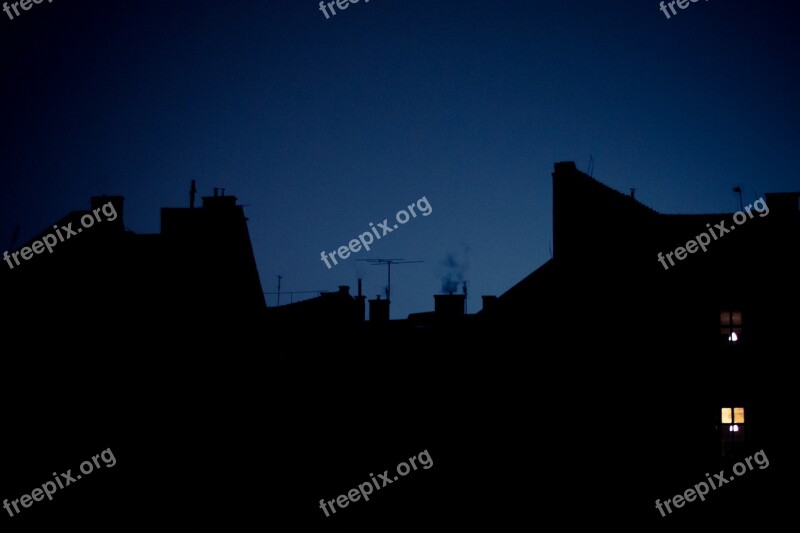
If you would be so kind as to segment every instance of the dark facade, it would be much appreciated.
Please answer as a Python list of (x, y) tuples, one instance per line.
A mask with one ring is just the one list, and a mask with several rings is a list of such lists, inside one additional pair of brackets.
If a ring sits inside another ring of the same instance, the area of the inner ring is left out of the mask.
[[(760, 449), (777, 456), (789, 453), (789, 391), (796, 386), (786, 359), (796, 346), (798, 288), (800, 217), (800, 193), (765, 194), (768, 214), (756, 214), (739, 225), (732, 222), (733, 213), (698, 215), (666, 215), (655, 212), (631, 196), (614, 191), (581, 172), (570, 162), (556, 164), (553, 176), (553, 258), (494, 301), (480, 315), (491, 324), (491, 334), (525, 347), (536, 363), (531, 375), (546, 375), (562, 400), (553, 406), (559, 416), (543, 417), (559, 428), (573, 457), (586, 453), (620, 462), (614, 472), (654, 501), (659, 492), (669, 498), (668, 490), (717, 467), (717, 471)], [(732, 521), (759, 513), (772, 506), (774, 494), (741, 491), (726, 499)], [(722, 221), (731, 230), (712, 239), (705, 252), (699, 249), (666, 269), (658, 257), (683, 246)], [(726, 511), (702, 504), (683, 516), (721, 517)], [(724, 419), (723, 408), (742, 409), (744, 424)], [(579, 429), (560, 418), (581, 412)], [(647, 474), (637, 474), (637, 468), (646, 465)], [(586, 471), (598, 466), (586, 460)]]
[[(235, 196), (204, 196), (202, 208), (162, 208), (160, 234), (138, 234), (125, 229), (123, 215), (123, 198), (118, 196), (92, 197), (90, 206), (95, 210), (111, 201), (117, 218), (108, 221), (101, 211), (91, 227), (82, 227), (82, 217), (92, 218), (93, 210), (72, 212), (54, 224), (58, 229), (69, 225), (75, 234), (52, 247), (52, 253), (45, 251), (11, 269), (3, 262), (0, 286), (15, 311), (9, 318), (14, 322), (27, 324), (50, 319), (56, 309), (75, 309), (83, 321), (119, 330), (135, 325), (149, 326), (188, 319), (216, 321), (227, 317), (260, 316), (265, 305), (243, 209), (236, 202)], [(48, 234), (56, 234), (56, 228), (49, 228), (19, 249), (41, 240)], [(59, 229), (62, 238), (66, 232)]]
[[(84, 413), (84, 429), (105, 440), (138, 471), (159, 471), (158, 484), (146, 477), (131, 493), (148, 488), (165, 502), (177, 499), (185, 515), (212, 508), (228, 516), (246, 499), (251, 511), (277, 500), (269, 518), (301, 530), (322, 530), (330, 524), (316, 505), (408, 455), (428, 449), (435, 463), (428, 480), (412, 490), (413, 478), (393, 488), (402, 526), (417, 527), (421, 521), (500, 530), (541, 522), (571, 524), (576, 515), (597, 523), (634, 524), (649, 532), (653, 523), (727, 526), (789, 508), (782, 485), (793, 457), (794, 373), (798, 291), (798, 192), (765, 195), (769, 215), (755, 217), (666, 270), (658, 259), (732, 214), (664, 215), (598, 182), (568, 163), (557, 163), (553, 175), (553, 257), (499, 297), (486, 296), (481, 313), (465, 314), (463, 294), (436, 295), (433, 311), (413, 314), (405, 320), (388, 320), (388, 301), (367, 299), (345, 287), (314, 299), (266, 309), (242, 208), (233, 196), (206, 196), (200, 208), (163, 209), (161, 233), (143, 236), (124, 229), (122, 197), (92, 198), (92, 208), (113, 201), (118, 217), (113, 223), (103, 222), (0, 276), (7, 310), (6, 335), (19, 325), (20, 346), (6, 352), (4, 372), (18, 380), (21, 398), (37, 390), (38, 416), (29, 420), (74, 436), (74, 412)], [(762, 448), (773, 464), (768, 469), (751, 473), (665, 520), (653, 506)], [(358, 530), (373, 530), (386, 516), (379, 500), (350, 514)], [(48, 442), (17, 443), (32, 456)], [(43, 366), (25, 342), (52, 355)], [(255, 481), (259, 488), (244, 495), (230, 489)], [(57, 222), (78, 227), (83, 210)], [(206, 468), (209, 453), (232, 460)]]
[[(799, 193), (766, 194), (765, 199), (770, 211), (736, 227), (731, 220), (733, 214), (685, 215), (660, 215), (628, 195), (616, 192), (577, 170), (573, 163), (558, 163), (553, 174), (553, 258), (500, 297), (490, 313), (510, 322), (522, 317), (555, 324), (580, 324), (579, 329), (602, 338), (610, 335), (618, 340), (658, 339), (662, 343), (716, 350), (730, 350), (732, 346), (720, 331), (720, 313), (736, 310), (745, 316), (736, 349), (757, 343), (763, 346), (788, 340), (789, 312), (773, 298), (791, 288), (793, 275), (799, 268), (796, 245), (800, 224)], [(701, 249), (665, 269), (657, 254), (667, 254), (721, 221), (737, 229), (712, 240), (704, 253)]]
[[(382, 385), (398, 395), (386, 417), (403, 420), (410, 405), (421, 419), (407, 423), (415, 439), (423, 435), (467, 464), (475, 457), (491, 456), (491, 468), (477, 476), (448, 481), (449, 501), (469, 501), (473, 493), (456, 489), (460, 482), (473, 487), (514, 486), (514, 494), (483, 495), (482, 505), (524, 519), (531, 503), (512, 480), (517, 476), (536, 484), (549, 504), (536, 512), (563, 520), (576, 511), (595, 520), (638, 525), (665, 522), (653, 504), (684, 490), (757, 451), (784, 460), (791, 455), (794, 378), (790, 359), (796, 345), (799, 258), (797, 248), (800, 229), (799, 193), (768, 194), (763, 198), (770, 211), (734, 225), (731, 214), (669, 215), (656, 212), (630, 195), (614, 191), (567, 163), (556, 163), (553, 175), (553, 257), (499, 297), (484, 297), (484, 309), (475, 315), (463, 315), (463, 302), (452, 295), (436, 296), (435, 312), (411, 314), (407, 320), (369, 321), (360, 328), (340, 329), (340, 337), (358, 340), (342, 344), (343, 351), (322, 351), (319, 379), (313, 383), (321, 398), (332, 399), (342, 390), (360, 390), (362, 369), (372, 369)], [(781, 494), (776, 473), (747, 475), (753, 482), (737, 481), (709, 501), (682, 508), (671, 523), (733, 525), (779, 509)], [(665, 269), (659, 258), (723, 221), (733, 229)], [(475, 510), (475, 523), (498, 524), (497, 514)], [(385, 406), (358, 417), (359, 423), (386, 414)], [(726, 421), (724, 409), (741, 412), (743, 422)], [(335, 434), (347, 433), (323, 421), (320, 425)], [(411, 377), (415, 368), (423, 368), (424, 376)]]

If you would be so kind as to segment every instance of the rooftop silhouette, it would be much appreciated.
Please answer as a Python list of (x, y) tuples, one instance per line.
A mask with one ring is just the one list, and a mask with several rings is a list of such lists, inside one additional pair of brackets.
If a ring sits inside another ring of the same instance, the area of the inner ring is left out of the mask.
[[(188, 207), (162, 209), (160, 234), (138, 234), (125, 228), (123, 197), (93, 196), (90, 210), (69, 213), (54, 225), (80, 228), (82, 218), (111, 202), (117, 215), (94, 225), (0, 275), (11, 328), (42, 324), (50, 335), (39, 343), (53, 356), (47, 370), (80, 381), (72, 362), (88, 358), (126, 376), (117, 386), (99, 385), (85, 392), (125, 408), (113, 434), (124, 434), (136, 426), (138, 447), (154, 435), (150, 424), (161, 425), (171, 441), (195, 450), (193, 458), (200, 462), (206, 424), (225, 429), (224, 451), (257, 454), (266, 443), (285, 460), (271, 470), (281, 489), (292, 494), (282, 500), (281, 515), (300, 528), (322, 518), (306, 507), (339, 490), (338, 481), (353, 473), (341, 463), (371, 471), (384, 464), (386, 450), (425, 449), (459, 463), (462, 474), (451, 472), (418, 493), (399, 494), (393, 506), (423, 498), (406, 519), (441, 516), (437, 501), (450, 510), (468, 496), (464, 487), (501, 486), (513, 472), (535, 472), (542, 484), (572, 494), (568, 479), (594, 472), (581, 486), (592, 494), (585, 506), (598, 516), (642, 523), (660, 518), (652, 503), (694, 483), (708, 470), (725, 468), (760, 449), (779, 459), (786, 451), (791, 408), (783, 395), (795, 382), (788, 372), (764, 374), (764, 369), (781, 368), (796, 334), (799, 212), (797, 191), (765, 194), (768, 216), (757, 215), (665, 270), (657, 255), (677, 248), (731, 214), (664, 215), (578, 171), (573, 162), (561, 162), (553, 170), (553, 257), (500, 295), (482, 295), (483, 309), (466, 313), (466, 291), (433, 295), (433, 309), (390, 321), (389, 300), (343, 286), (315, 298), (267, 308), (243, 210), (235, 198), (217, 190), (194, 208), (194, 187)], [(737, 481), (725, 501), (744, 506), (736, 517), (774, 510), (779, 490)], [(523, 500), (509, 509), (503, 495), (489, 492), (469, 521), (489, 527), (526, 514)], [(619, 509), (604, 492), (607, 475), (639, 487)], [(673, 519), (720, 523), (719, 508), (697, 505)], [(725, 406), (748, 413), (734, 435), (717, 418)], [(178, 500), (184, 510), (212, 502), (199, 485)], [(34, 360), (17, 353), (8, 365), (20, 376), (33, 376)], [(497, 467), (468, 474), (470, 461), (479, 455), (494, 456)], [(379, 452), (351, 444), (355, 434), (388, 442)], [(380, 519), (380, 506), (363, 506), (352, 525)], [(176, 393), (188, 398), (189, 406), (177, 420), (168, 414)], [(244, 475), (222, 470), (212, 475), (218, 484), (243, 482)], [(326, 404), (357, 398), (352, 409), (332, 417)], [(296, 475), (295, 468), (327, 473), (310, 485)], [(266, 412), (279, 433), (255, 436)], [(215, 393), (222, 382), (236, 383), (237, 394), (223, 398)], [(148, 383), (147, 403), (133, 402), (141, 383)], [(86, 355), (86, 346), (116, 346), (115, 351)], [(558, 517), (571, 507), (553, 499), (551, 513)], [(53, 320), (71, 309), (80, 320)], [(50, 424), (65, 424), (70, 406)], [(144, 461), (161, 461), (153, 451)], [(197, 473), (179, 471), (197, 482)], [(215, 414), (222, 407), (235, 415)], [(137, 422), (144, 409), (148, 422)]]

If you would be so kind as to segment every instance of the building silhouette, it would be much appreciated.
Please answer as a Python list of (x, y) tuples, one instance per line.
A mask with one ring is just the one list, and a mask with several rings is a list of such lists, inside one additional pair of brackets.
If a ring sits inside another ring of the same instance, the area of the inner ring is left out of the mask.
[[(80, 226), (80, 218), (111, 201), (118, 218), (101, 222), (13, 269), (1, 268), (0, 287), (8, 310), (5, 332), (46, 332), (35, 350), (49, 350), (43, 360), (21, 348), (7, 351), (5, 371), (21, 380), (23, 390), (56, 390), (65, 378), (74, 386), (36, 412), (53, 428), (71, 428), (75, 413), (100, 412), (86, 427), (87, 435), (116, 439), (123, 448), (118, 458), (166, 475), (171, 485), (127, 478), (126, 495), (155, 489), (157, 501), (174, 503), (177, 515), (201, 524), (207, 511), (223, 516), (245, 499), (244, 516), (262, 516), (263, 501), (276, 502), (270, 520), (309, 530), (328, 527), (317, 503), (353, 486), (355, 477), (392, 466), (385, 461), (427, 448), (434, 460), (431, 482), (399, 482), (394, 497), (337, 518), (338, 527), (375, 528), (389, 505), (397, 524), (411, 526), (429, 518), (502, 531), (534, 517), (565, 522), (577, 511), (599, 522), (647, 524), (667, 520), (726, 526), (784, 509), (779, 469), (791, 458), (794, 378), (790, 359), (796, 351), (800, 213), (800, 192), (765, 194), (769, 214), (752, 218), (666, 269), (657, 257), (676, 249), (733, 214), (673, 215), (660, 213), (562, 162), (553, 171), (553, 257), (501, 295), (485, 295), (479, 313), (465, 313), (465, 294), (433, 294), (432, 310), (389, 321), (389, 301), (343, 287), (311, 299), (267, 309), (242, 207), (218, 190), (197, 206), (162, 209), (160, 233), (140, 235), (125, 229), (121, 196), (92, 197), (90, 211), (72, 212), (54, 224)], [(775, 463), (768, 469), (749, 473), (705, 502), (689, 506), (665, 520), (654, 507), (655, 498), (666, 499), (761, 448)], [(181, 462), (163, 452), (167, 448), (179, 450)], [(86, 376), (87, 361), (102, 371)], [(231, 491), (236, 486), (254, 486), (250, 493)], [(180, 495), (163, 487), (180, 485)], [(206, 469), (210, 454), (218, 463)]]
[[(242, 206), (236, 204), (236, 197), (221, 194), (215, 189), (213, 196), (202, 197), (202, 206), (194, 208), (194, 192), (189, 208), (163, 208), (161, 212), (161, 231), (156, 234), (139, 234), (124, 228), (124, 199), (120, 196), (92, 196), (90, 211), (73, 211), (20, 248), (21, 250), (68, 225), (74, 234), (67, 238), (65, 229), (59, 231), (64, 240), (53, 246), (52, 253), (45, 251), (11, 269), (5, 265), (0, 276), (0, 286), (7, 299), (14, 302), (14, 313), (9, 318), (12, 323), (23, 324), (51, 321), (54, 310), (68, 308), (77, 310), (81, 321), (91, 323), (96, 330), (120, 332), (131, 328), (133, 323), (168, 330), (177, 328), (182, 321), (219, 322), (260, 318), (266, 306)], [(91, 227), (83, 228), (80, 220), (108, 203), (113, 205), (117, 217), (110, 221), (101, 211)], [(62, 329), (75, 330), (72, 326), (64, 325)]]

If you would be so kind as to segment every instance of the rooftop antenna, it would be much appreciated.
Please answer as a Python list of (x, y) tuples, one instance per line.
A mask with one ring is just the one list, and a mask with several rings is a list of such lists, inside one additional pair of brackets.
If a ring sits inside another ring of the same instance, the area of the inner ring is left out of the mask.
[(736, 186), (732, 189), (734, 193), (738, 193), (739, 197), (740, 205), (740, 211), (743, 211), (742, 191), (742, 190), (740, 186)]
[(400, 264), (421, 263), (425, 261), (414, 260), (416, 261), (406, 261), (401, 258), (399, 259), (361, 259), (357, 261), (361, 261), (373, 263), (373, 266), (387, 265), (388, 279), (386, 290), (386, 299), (390, 301), (391, 273), (391, 268), (392, 264)]
[(196, 180), (192, 179), (194, 180), (191, 180), (190, 195), (190, 208), (194, 209), (195, 205), (195, 198), (197, 190), (196, 185)]
[(277, 303), (276, 307), (280, 307), (281, 281), (283, 276), (282, 275), (278, 275), (278, 286), (277, 299)]
[(467, 286), (467, 282), (468, 281), (464, 280), (462, 286), (463, 293), (465, 297), (464, 302), (464, 310), (465, 316), (467, 313), (467, 303), (468, 295)]
[(635, 199), (635, 194), (636, 188), (630, 188), (630, 197), (633, 199)]

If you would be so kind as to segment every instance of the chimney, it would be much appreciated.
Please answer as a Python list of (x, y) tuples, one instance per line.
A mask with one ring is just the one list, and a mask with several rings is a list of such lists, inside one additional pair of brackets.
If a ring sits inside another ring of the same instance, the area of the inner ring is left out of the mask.
[(196, 180), (192, 180), (191, 182), (190, 193), (190, 209), (193, 209), (195, 206), (195, 198), (197, 190), (196, 185)]
[(366, 297), (362, 295), (362, 280), (360, 277), (358, 280), (358, 293), (356, 297), (356, 318), (358, 323), (364, 322), (365, 318), (365, 312), (366, 304), (365, 306)]
[(435, 303), (435, 316), (437, 320), (443, 320), (447, 321), (458, 320), (464, 317), (464, 311), (466, 294), (448, 294), (446, 295), (434, 295)]
[(225, 196), (224, 193), (220, 196), (219, 194), (220, 188), (214, 188), (214, 193), (213, 197), (206, 196), (202, 197), (203, 203), (203, 208), (222, 208), (227, 209), (236, 207), (236, 202), (237, 198), (234, 196)]
[(378, 294), (376, 300), (369, 300), (369, 318), (370, 322), (389, 322), (389, 300), (381, 300), (381, 296)]

